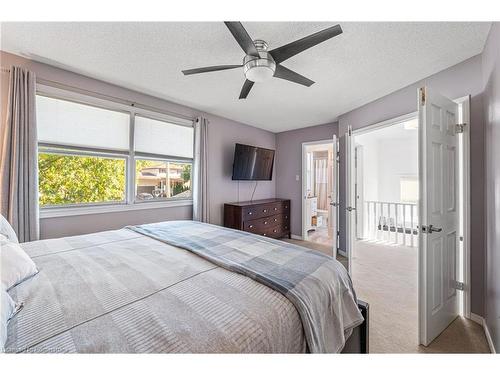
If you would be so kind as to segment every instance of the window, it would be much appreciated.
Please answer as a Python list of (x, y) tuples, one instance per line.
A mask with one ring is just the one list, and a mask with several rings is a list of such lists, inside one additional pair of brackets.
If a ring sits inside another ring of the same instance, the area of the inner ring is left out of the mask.
[(140, 201), (166, 198), (183, 199), (190, 199), (192, 195), (191, 190), (191, 163), (172, 162), (159, 160), (136, 159), (136, 199)]
[[(99, 106), (93, 105), (93, 98), (82, 98), (82, 103), (65, 99), (38, 94), (37, 99), (37, 119), (39, 150), (38, 155), (39, 177), (39, 203), (42, 208), (67, 207), (109, 204), (131, 205), (140, 202), (191, 199), (191, 175), (193, 156), (194, 133), (191, 120), (168, 119), (163, 115), (118, 104), (95, 99)], [(68, 95), (72, 99), (78, 94)]]
[(193, 141), (194, 133), (193, 128), (178, 125), (136, 115), (135, 123), (135, 186), (136, 201), (171, 199), (190, 199), (192, 195), (191, 190), (191, 174), (193, 154)]
[(39, 172), (39, 204), (43, 206), (94, 203), (119, 202), (124, 203), (126, 198), (126, 159), (90, 155), (77, 155), (61, 152), (55, 152), (48, 148), (40, 148), (38, 156)]
[(417, 177), (400, 177), (400, 198), (401, 202), (406, 203), (417, 203), (419, 198), (419, 185)]

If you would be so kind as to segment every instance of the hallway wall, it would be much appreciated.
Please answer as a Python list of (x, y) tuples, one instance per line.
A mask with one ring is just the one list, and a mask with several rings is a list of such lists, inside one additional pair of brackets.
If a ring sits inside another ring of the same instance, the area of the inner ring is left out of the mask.
[(494, 345), (498, 354), (500, 350), (500, 228), (500, 23), (494, 22), (483, 55), (484, 110), (486, 131), (486, 248), (485, 283), (485, 319)]

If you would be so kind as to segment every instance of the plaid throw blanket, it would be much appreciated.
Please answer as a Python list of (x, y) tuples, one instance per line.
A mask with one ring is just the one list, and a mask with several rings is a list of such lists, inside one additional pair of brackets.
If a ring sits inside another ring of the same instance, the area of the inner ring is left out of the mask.
[(301, 318), (309, 351), (313, 353), (337, 353), (341, 351), (353, 328), (361, 323), (363, 319), (358, 307), (351, 280), (345, 268), (337, 261), (319, 252), (284, 242), (239, 231), (194, 221), (170, 221), (166, 222), (128, 227), (126, 228), (158, 240), (190, 251), (225, 269), (245, 275), (281, 293), (293, 303)]

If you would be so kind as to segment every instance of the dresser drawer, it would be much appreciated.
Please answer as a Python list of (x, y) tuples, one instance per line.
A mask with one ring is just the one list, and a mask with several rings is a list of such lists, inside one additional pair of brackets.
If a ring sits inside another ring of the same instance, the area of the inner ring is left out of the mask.
[(262, 218), (256, 219), (251, 220), (244, 222), (244, 231), (258, 230), (274, 226), (279, 225), (284, 222), (285, 218), (283, 214), (277, 214), (279, 215), (274, 215)]
[(245, 208), (243, 212), (243, 219), (244, 221), (260, 218), (269, 216), (281, 213), (289, 213), (289, 203), (283, 202), (278, 202), (262, 205)]
[(281, 226), (277, 225), (270, 227), (262, 227), (258, 228), (254, 227), (246, 230), (248, 232), (259, 235), (266, 236), (264, 237), (278, 238), (282, 236), (283, 230)]

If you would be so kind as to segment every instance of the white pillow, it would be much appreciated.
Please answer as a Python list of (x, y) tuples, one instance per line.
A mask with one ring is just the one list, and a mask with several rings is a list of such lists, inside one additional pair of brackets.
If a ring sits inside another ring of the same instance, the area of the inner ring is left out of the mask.
[(17, 311), (18, 307), (7, 292), (2, 288), (0, 292), (1, 293), (0, 300), (1, 305), (0, 306), (1, 313), (0, 318), (0, 352), (3, 352), (5, 344), (7, 337), (7, 326), (9, 321), (14, 315)]
[(10, 241), (17, 243), (19, 242), (16, 234), (12, 227), (2, 214), (1, 216), (0, 214), (0, 235), (4, 236)]
[(29, 256), (25, 252), (18, 243), (2, 240), (0, 240), (0, 251), (1, 273), (1, 277), (2, 289), (8, 290), (12, 287), (20, 283), (38, 272), (36, 266)]

